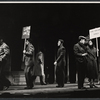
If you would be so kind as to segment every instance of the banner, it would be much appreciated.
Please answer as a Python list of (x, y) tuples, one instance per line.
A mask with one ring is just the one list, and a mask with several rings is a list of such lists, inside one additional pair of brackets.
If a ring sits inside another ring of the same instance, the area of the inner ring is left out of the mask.
[(27, 27), (23, 27), (22, 35), (22, 39), (29, 38), (30, 38), (30, 32), (31, 26), (25, 26)]
[(100, 27), (92, 29), (89, 30), (90, 39), (94, 39), (95, 38), (100, 37)]

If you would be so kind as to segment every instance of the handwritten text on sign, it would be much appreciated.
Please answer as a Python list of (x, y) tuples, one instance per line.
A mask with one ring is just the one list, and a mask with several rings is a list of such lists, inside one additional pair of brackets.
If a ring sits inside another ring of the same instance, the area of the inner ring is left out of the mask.
[(30, 30), (31, 26), (26, 26), (28, 27), (23, 27), (22, 38), (23, 39), (31, 37), (30, 36)]
[(96, 28), (89, 30), (90, 39), (91, 39), (95, 38), (100, 37), (100, 27)]

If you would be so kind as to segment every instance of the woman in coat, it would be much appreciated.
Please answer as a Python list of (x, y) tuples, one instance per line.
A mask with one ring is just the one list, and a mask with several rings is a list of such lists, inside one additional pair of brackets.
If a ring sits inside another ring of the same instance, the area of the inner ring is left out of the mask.
[(87, 50), (88, 54), (87, 59), (88, 63), (87, 64), (87, 77), (89, 78), (90, 84), (90, 88), (96, 87), (98, 87), (94, 85), (94, 80), (97, 79), (98, 75), (97, 65), (97, 61), (95, 60), (97, 60), (96, 55), (96, 48), (94, 46), (92, 41), (90, 40), (88, 41)]
[(45, 81), (44, 77), (45, 79), (44, 68), (44, 57), (42, 52), (41, 51), (37, 53), (36, 58), (35, 65), (33, 69), (33, 78), (34, 76), (33, 81), (33, 83), (38, 75), (40, 77), (40, 81), (41, 85), (46, 85)]

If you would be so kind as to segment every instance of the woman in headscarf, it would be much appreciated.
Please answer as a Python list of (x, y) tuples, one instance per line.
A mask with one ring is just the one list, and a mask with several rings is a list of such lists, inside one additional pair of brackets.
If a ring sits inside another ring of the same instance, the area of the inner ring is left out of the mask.
[(44, 68), (44, 56), (42, 52), (41, 51), (37, 53), (36, 58), (35, 65), (33, 69), (33, 83), (34, 83), (37, 76), (41, 77), (40, 78), (40, 81), (41, 85), (46, 85), (45, 81), (44, 77), (45, 79)]
[(88, 54), (87, 59), (87, 77), (89, 78), (90, 84), (90, 88), (96, 87), (98, 86), (94, 85), (95, 78), (96, 80), (98, 77), (97, 63), (96, 50), (96, 48), (94, 46), (92, 41), (90, 40), (88, 40), (87, 51)]

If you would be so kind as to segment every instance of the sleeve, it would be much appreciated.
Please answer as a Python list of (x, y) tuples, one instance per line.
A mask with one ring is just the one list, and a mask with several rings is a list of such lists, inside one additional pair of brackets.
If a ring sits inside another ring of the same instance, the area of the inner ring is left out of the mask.
[(82, 56), (82, 53), (79, 53), (79, 50), (77, 45), (74, 45), (74, 54), (77, 56)]
[(40, 59), (38, 59), (39, 64), (42, 64), (42, 60)]
[(10, 50), (8, 46), (6, 44), (4, 47), (4, 56), (3, 54), (2, 59), (7, 59), (7, 57), (10, 53)]
[(34, 47), (31, 45), (30, 45), (28, 50), (25, 54), (27, 55), (25, 56), (32, 56), (34, 51)]
[(62, 59), (66, 51), (65, 48), (63, 48), (60, 53), (60, 54), (57, 59), (56, 62), (59, 62), (60, 59)]

